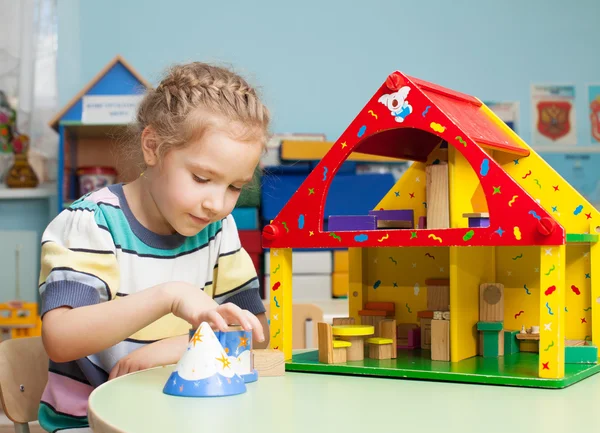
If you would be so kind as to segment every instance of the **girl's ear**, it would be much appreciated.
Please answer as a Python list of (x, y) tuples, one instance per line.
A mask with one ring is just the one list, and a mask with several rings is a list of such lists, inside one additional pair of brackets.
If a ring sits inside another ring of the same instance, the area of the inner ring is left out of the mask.
[(151, 126), (146, 126), (143, 131), (141, 138), (141, 144), (142, 150), (144, 157), (145, 164), (149, 167), (155, 166), (157, 164), (158, 160), (157, 150), (158, 144), (155, 131)]

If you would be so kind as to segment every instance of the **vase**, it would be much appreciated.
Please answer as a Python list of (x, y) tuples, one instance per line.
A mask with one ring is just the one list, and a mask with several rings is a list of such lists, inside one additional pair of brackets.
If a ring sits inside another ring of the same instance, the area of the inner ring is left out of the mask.
[(5, 182), (8, 187), (13, 188), (33, 188), (37, 186), (39, 182), (36, 174), (28, 162), (26, 153), (19, 153), (15, 155), (14, 163), (7, 172)]

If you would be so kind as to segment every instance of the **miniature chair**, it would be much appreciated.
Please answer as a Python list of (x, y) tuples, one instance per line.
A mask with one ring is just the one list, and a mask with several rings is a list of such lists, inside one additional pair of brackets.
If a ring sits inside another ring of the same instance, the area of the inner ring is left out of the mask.
[(318, 322), (318, 344), (319, 362), (329, 364), (345, 363), (347, 359), (347, 348), (351, 347), (351, 343), (346, 341), (338, 340), (333, 340), (332, 326), (324, 322)]
[(0, 343), (0, 398), (3, 409), (9, 419), (13, 421), (16, 433), (29, 433), (29, 422), (38, 421), (38, 410), (41, 397), (48, 379), (48, 368), (49, 360), (42, 343), (41, 337), (31, 337), (8, 340)]
[(351, 317), (344, 317), (342, 318), (333, 318), (332, 321), (333, 326), (344, 325), (354, 325), (355, 323), (355, 319)]
[[(317, 347), (318, 333), (316, 323), (323, 321), (323, 310), (315, 304), (292, 304), (293, 321), (292, 326), (292, 348), (296, 349), (313, 348)], [(265, 304), (267, 319), (270, 314), (270, 306)]]
[(375, 327), (375, 337), (379, 336), (379, 324), (383, 319), (395, 317), (395, 304), (392, 302), (367, 302), (363, 310), (360, 310), (358, 313), (361, 318), (361, 324), (366, 325), (371, 325)]
[(366, 340), (369, 348), (369, 358), (376, 359), (392, 359), (397, 357), (396, 342), (396, 320), (392, 319), (386, 319), (379, 322), (379, 333), (380, 337), (373, 337)]

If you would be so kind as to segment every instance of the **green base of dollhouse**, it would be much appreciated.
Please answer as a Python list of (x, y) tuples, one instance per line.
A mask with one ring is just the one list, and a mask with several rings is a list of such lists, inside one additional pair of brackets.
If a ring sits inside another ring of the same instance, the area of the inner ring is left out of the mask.
[(473, 357), (456, 363), (430, 360), (430, 351), (419, 350), (399, 350), (397, 359), (385, 360), (365, 359), (361, 361), (353, 361), (342, 364), (323, 364), (318, 362), (318, 351), (311, 351), (293, 355), (292, 361), (286, 363), (286, 371), (357, 375), (393, 378), (430, 380), (481, 384), (502, 385), (541, 388), (565, 388), (586, 378), (600, 371), (600, 364), (565, 364), (565, 377), (558, 379), (537, 378), (539, 355), (523, 352), (496, 358)]

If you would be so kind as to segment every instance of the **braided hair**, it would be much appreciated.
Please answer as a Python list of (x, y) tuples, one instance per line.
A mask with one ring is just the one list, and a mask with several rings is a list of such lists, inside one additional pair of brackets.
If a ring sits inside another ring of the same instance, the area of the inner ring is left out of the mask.
[(184, 146), (192, 139), (198, 139), (214, 124), (216, 119), (222, 123), (236, 124), (236, 128), (228, 130), (238, 139), (248, 141), (259, 141), (265, 149), (270, 119), (270, 113), (260, 100), (255, 90), (240, 76), (225, 68), (200, 62), (172, 66), (165, 77), (155, 89), (149, 89), (139, 106), (133, 130), (133, 140), (127, 140), (135, 143), (135, 150), (130, 151), (140, 154), (137, 159), (141, 162), (140, 140), (143, 130), (149, 126), (153, 128), (157, 138), (157, 153), (161, 158), (171, 149)]

